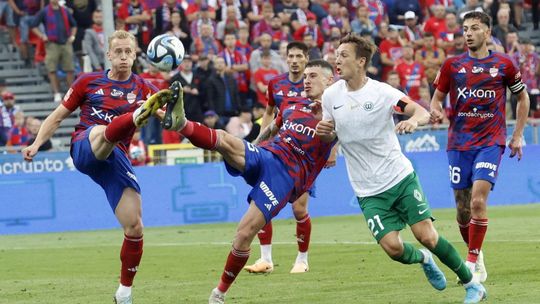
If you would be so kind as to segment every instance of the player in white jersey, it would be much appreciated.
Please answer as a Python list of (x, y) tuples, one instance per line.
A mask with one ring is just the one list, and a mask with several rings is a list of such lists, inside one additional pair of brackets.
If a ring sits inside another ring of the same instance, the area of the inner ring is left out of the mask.
[[(446, 279), (432, 258), (432, 253), (457, 274), (464, 284), (466, 291), (465, 303), (477, 303), (486, 297), (485, 288), (479, 283), (472, 281), (473, 276), (456, 250), (448, 241), (438, 234), (432, 223), (431, 211), (410, 161), (402, 153), (396, 134), (411, 133), (420, 125), (426, 124), (429, 120), (429, 113), (404, 94), (388, 85), (366, 77), (366, 70), (376, 49), (373, 43), (352, 33), (341, 39), (337, 52), (336, 70), (342, 79), (326, 89), (322, 97), (323, 119), (317, 126), (317, 134), (325, 141), (330, 141), (338, 137), (345, 156), (350, 181), (371, 232), (384, 251), (394, 260), (406, 264), (421, 264), (428, 280), (435, 289), (442, 290), (446, 287)], [(417, 240), (428, 249), (418, 249), (401, 239), (399, 232), (404, 228), (408, 224)], [(395, 126), (392, 118), (395, 111), (410, 117)]]

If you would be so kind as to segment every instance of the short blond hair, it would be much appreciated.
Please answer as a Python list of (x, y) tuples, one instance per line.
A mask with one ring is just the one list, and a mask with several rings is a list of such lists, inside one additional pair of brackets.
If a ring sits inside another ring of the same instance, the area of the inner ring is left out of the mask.
[(137, 41), (136, 37), (132, 34), (126, 31), (122, 30), (118, 30), (114, 32), (113, 33), (113, 34), (108, 37), (108, 42), (109, 50), (110, 50), (112, 45), (112, 41), (115, 39), (131, 39), (133, 42), (136, 49), (137, 45)]

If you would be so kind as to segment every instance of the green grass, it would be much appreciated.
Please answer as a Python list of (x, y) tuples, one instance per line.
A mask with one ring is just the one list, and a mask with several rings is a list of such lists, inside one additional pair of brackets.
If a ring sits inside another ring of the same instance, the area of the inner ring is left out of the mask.
[[(462, 303), (465, 289), (455, 283), (456, 276), (440, 264), (448, 279), (448, 288), (442, 292), (435, 291), (427, 282), (419, 265), (404, 265), (391, 261), (374, 242), (361, 215), (313, 219), (312, 244), (310, 248), (310, 272), (298, 275), (288, 274), (296, 255), (297, 246), (294, 240), (295, 223), (290, 220), (276, 221), (274, 225), (274, 254), (275, 271), (269, 276), (242, 273), (228, 293), (227, 303), (402, 303)], [(117, 286), (120, 265), (118, 254), (123, 235), (120, 230), (9, 236), (0, 236), (0, 303), (110, 303)], [(134, 286), (135, 303), (206, 303), (209, 293), (219, 280), (235, 229), (235, 224), (211, 224), (145, 229), (145, 252)], [(484, 246), (485, 258), (489, 276), (486, 285), (489, 294), (488, 303), (539, 303), (540, 269), (540, 204), (490, 208), (488, 234)], [(464, 257), (466, 250), (461, 241), (454, 219), (454, 209), (437, 209), (434, 213), (438, 219), (435, 224), (439, 232), (452, 242)], [(260, 254), (256, 243), (249, 262), (253, 262)], [(417, 244), (408, 230), (403, 233), (404, 239)]]

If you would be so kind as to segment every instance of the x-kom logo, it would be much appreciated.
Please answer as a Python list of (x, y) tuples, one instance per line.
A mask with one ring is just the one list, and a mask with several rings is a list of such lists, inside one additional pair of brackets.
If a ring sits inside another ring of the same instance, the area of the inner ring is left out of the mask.
[(458, 98), (465, 98), (463, 99), (472, 98), (495, 98), (497, 93), (493, 90), (475, 89), (470, 89), (466, 87), (464, 88), (457, 88), (458, 90)]
[(115, 116), (111, 114), (105, 112), (101, 109), (97, 109), (93, 107), (92, 108), (93, 113), (91, 113), (91, 116), (95, 116), (110, 123)]

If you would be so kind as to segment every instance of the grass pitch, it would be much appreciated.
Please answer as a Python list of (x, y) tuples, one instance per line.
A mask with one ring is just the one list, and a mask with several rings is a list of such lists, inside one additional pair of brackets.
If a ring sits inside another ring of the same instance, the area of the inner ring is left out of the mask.
[[(291, 220), (282, 220), (274, 222), (274, 240), (273, 253), (275, 269), (271, 275), (251, 275), (243, 271), (227, 295), (227, 303), (340, 303), (463, 303), (464, 289), (455, 283), (456, 276), (439, 262), (447, 277), (449, 287), (441, 292), (434, 290), (427, 281), (419, 265), (402, 265), (389, 259), (373, 240), (361, 214), (352, 216), (314, 218), (309, 258), (311, 270), (304, 274), (290, 275), (289, 271), (296, 256), (295, 223)], [(8, 236), (0, 236), (0, 303), (110, 303), (117, 287), (120, 264), (118, 256), (122, 239), (122, 231), (104, 231)], [(134, 303), (206, 303), (210, 292), (219, 280), (236, 226), (228, 223), (145, 229), (144, 255), (134, 286)], [(487, 303), (540, 303), (540, 204), (489, 208), (489, 226), (484, 248), (488, 279), (485, 285), (489, 295)], [(435, 224), (438, 231), (454, 244), (464, 257), (466, 252), (455, 222), (453, 209), (436, 209), (433, 214), (438, 218)], [(248, 264), (260, 257), (257, 239)], [(419, 246), (407, 229), (402, 238)]]

